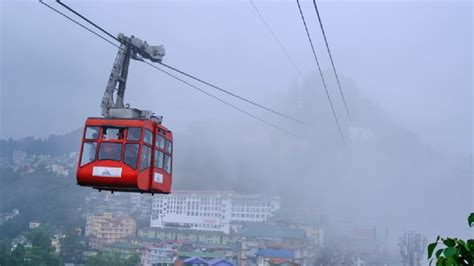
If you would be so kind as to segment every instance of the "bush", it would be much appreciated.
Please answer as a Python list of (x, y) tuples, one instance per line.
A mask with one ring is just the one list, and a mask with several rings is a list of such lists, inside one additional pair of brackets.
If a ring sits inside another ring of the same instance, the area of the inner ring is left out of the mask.
[[(430, 265), (436, 260), (436, 266), (467, 265), (474, 265), (474, 239), (470, 239), (466, 241), (461, 239), (453, 238), (443, 238), (438, 236), (435, 242), (428, 244), (428, 258), (430, 261)], [(474, 227), (474, 213), (471, 213), (468, 218), (468, 223), (470, 227)], [(438, 245), (439, 244), (444, 246), (438, 249), (435, 253), (435, 250)]]

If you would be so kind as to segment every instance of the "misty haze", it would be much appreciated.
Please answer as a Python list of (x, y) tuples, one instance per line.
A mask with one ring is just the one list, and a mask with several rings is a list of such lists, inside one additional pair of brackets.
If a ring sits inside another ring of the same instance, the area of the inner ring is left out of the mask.
[[(474, 265), (474, 233), (473, 130), (473, 3), (469, 1), (257, 1), (23, 1), (1, 0), (0, 181), (0, 265), (239, 265), (243, 266), (298, 265), (429, 265)], [(435, 247), (429, 244), (443, 237)]]

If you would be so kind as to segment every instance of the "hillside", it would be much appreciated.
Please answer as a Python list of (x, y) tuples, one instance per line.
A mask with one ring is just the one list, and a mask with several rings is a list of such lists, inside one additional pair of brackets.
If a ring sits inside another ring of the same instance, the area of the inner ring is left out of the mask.
[(82, 132), (82, 128), (70, 132), (63, 135), (52, 135), (45, 139), (37, 139), (32, 137), (28, 137), (20, 139), (16, 139), (0, 140), (0, 158), (10, 158), (15, 150), (20, 150), (32, 155), (46, 155), (57, 156), (77, 151), (79, 146)]

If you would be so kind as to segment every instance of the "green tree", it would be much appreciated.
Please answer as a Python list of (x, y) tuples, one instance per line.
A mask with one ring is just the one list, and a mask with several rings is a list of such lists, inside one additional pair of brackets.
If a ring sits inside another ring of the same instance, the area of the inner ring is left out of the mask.
[(95, 256), (90, 257), (86, 262), (86, 266), (135, 266), (139, 264), (140, 260), (139, 255), (135, 254), (131, 256), (127, 259), (122, 259), (121, 255), (119, 253), (115, 252), (102, 252), (102, 253)]
[(128, 266), (135, 266), (140, 264), (140, 256), (138, 254), (134, 254), (130, 256), (125, 263)]
[(24, 216), (20, 215), (11, 219), (0, 225), (0, 239), (4, 240), (8, 240), (11, 241), (11, 240), (19, 235), (28, 228), (28, 224)]
[(52, 252), (50, 235), (46, 231), (44, 228), (36, 228), (28, 232), (26, 236), (28, 240), (30, 240), (32, 244), (32, 247), (42, 250)]
[(51, 241), (50, 234), (46, 227), (41, 227), (29, 231), (26, 235), (27, 239), (31, 242), (32, 248), (26, 250), (25, 259), (24, 265), (43, 265), (52, 266), (60, 264), (58, 256), (55, 255), (51, 246)]
[(10, 246), (7, 241), (3, 241), (1, 242), (0, 243), (0, 265), (5, 265), (7, 264), (7, 260), (10, 256)]
[(64, 262), (78, 263), (82, 262), (82, 252), (86, 249), (85, 242), (82, 237), (72, 230), (66, 233), (66, 237), (60, 241), (60, 255)]
[[(456, 238), (443, 238), (438, 236), (435, 242), (428, 244), (428, 259), (430, 260), (430, 264), (436, 260), (436, 265), (439, 266), (464, 265), (474, 265), (474, 239), (470, 239), (466, 241)], [(470, 227), (474, 227), (474, 213), (471, 213), (468, 218), (468, 223)], [(438, 245), (444, 245), (435, 252), (435, 250)]]
[(25, 257), (26, 253), (25, 248), (23, 245), (19, 244), (12, 252), (10, 257), (6, 259), (8, 260), (7, 261), (6, 265), (24, 265), (25, 261)]

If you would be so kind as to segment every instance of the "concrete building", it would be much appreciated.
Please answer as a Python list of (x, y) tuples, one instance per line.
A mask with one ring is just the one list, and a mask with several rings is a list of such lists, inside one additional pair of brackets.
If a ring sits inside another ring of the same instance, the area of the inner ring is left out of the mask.
[(177, 259), (177, 251), (169, 247), (165, 247), (154, 245), (148, 244), (145, 248), (141, 255), (141, 265), (146, 266), (153, 266), (157, 265), (164, 266), (170, 266), (174, 264)]
[(153, 197), (149, 195), (135, 193), (131, 193), (133, 194), (130, 194), (130, 213), (132, 213), (137, 219), (142, 220), (150, 221), (152, 206)]
[(136, 220), (128, 216), (120, 216), (116, 217), (111, 213), (104, 213), (100, 214), (97, 214), (90, 216), (87, 218), (85, 234), (89, 239), (89, 248), (94, 249), (100, 249), (106, 244), (118, 242), (122, 239), (136, 234), (137, 225), (136, 224)]
[(6, 222), (12, 219), (20, 214), (19, 210), (17, 209), (13, 209), (12, 212), (8, 212), (0, 213), (0, 225), (1, 225)]
[(32, 229), (38, 228), (41, 224), (40, 222), (36, 221), (31, 221), (29, 224), (29, 228)]
[(318, 249), (322, 248), (324, 244), (324, 234), (323, 223), (327, 220), (327, 216), (318, 214), (309, 210), (305, 213), (297, 212), (283, 213), (281, 212), (277, 215), (273, 216), (270, 223), (289, 227), (295, 229), (300, 229), (304, 230), (306, 237), (315, 244)]
[(93, 193), (86, 198), (86, 204), (87, 212), (89, 215), (105, 213), (112, 213), (117, 216), (130, 215), (130, 193), (113, 193), (115, 194), (107, 193)]
[(130, 243), (124, 243), (114, 242), (116, 243), (112, 243), (104, 245), (103, 250), (103, 251), (115, 253), (119, 253), (122, 260), (126, 260), (130, 258), (132, 256), (136, 255), (140, 256), (141, 253), (144, 248), (143, 246)]
[(307, 238), (303, 229), (295, 229), (280, 225), (262, 224), (247, 224), (238, 234), (240, 237), (239, 244), (240, 242), (239, 264), (252, 266), (257, 265), (266, 265), (275, 264), (276, 261), (288, 263), (295, 263), (299, 265), (313, 265), (315, 258), (315, 245)]
[(59, 254), (61, 245), (60, 243), (62, 239), (63, 239), (67, 236), (63, 233), (57, 233), (55, 234), (54, 234), (51, 240), (51, 246), (53, 250), (56, 254)]
[(208, 261), (200, 257), (192, 257), (183, 261), (183, 266), (234, 266), (236, 265), (232, 262), (226, 259), (222, 258), (215, 258), (211, 260)]
[(232, 240), (231, 235), (218, 231), (191, 230), (187, 229), (167, 228), (150, 228), (144, 227), (138, 229), (137, 234), (138, 238), (146, 239), (182, 241), (190, 241), (203, 243), (213, 245), (225, 245), (229, 244)]
[(231, 224), (246, 222), (265, 222), (274, 212), (280, 208), (280, 201), (279, 197), (275, 197), (260, 195), (253, 195), (239, 194), (227, 191), (177, 191), (172, 194), (155, 196), (152, 203), (151, 226), (160, 228), (169, 227), (179, 227), (196, 230), (213, 231), (219, 231), (228, 234), (231, 232)]

